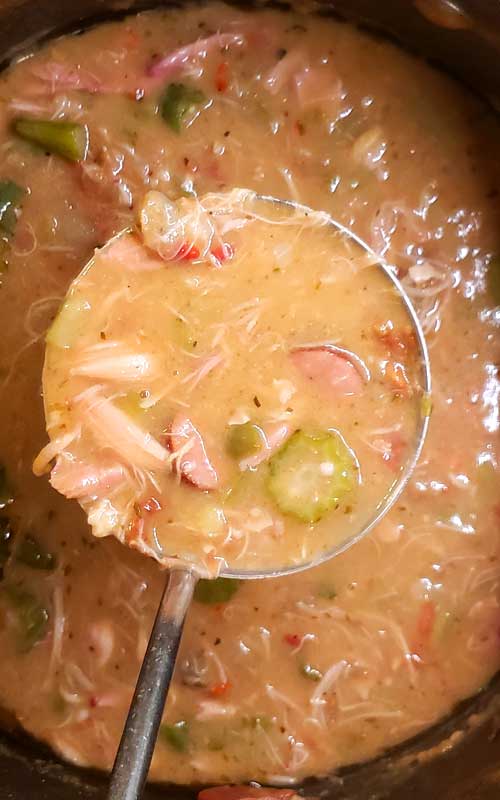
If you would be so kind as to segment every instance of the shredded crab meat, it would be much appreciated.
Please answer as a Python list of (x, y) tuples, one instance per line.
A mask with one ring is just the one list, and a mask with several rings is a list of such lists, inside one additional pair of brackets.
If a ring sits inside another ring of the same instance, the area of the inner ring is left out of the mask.
[(149, 433), (140, 428), (127, 414), (117, 407), (97, 389), (91, 394), (85, 393), (76, 404), (76, 410), (82, 422), (102, 446), (107, 447), (117, 454), (124, 463), (136, 468), (148, 470), (164, 470), (169, 468), (171, 458), (166, 448), (162, 445)]
[(180, 412), (172, 423), (170, 435), (170, 444), (176, 469), (184, 477), (199, 488), (207, 490), (214, 489), (218, 486), (219, 480), (217, 473), (207, 454), (204, 441), (200, 433), (189, 418)]
[(318, 720), (321, 724), (326, 726), (325, 707), (328, 702), (328, 695), (332, 688), (342, 675), (348, 666), (348, 662), (343, 659), (332, 665), (324, 674), (311, 695), (310, 702), (313, 708), (313, 715), (314, 719)]
[(52, 610), (53, 614), (52, 633), (52, 646), (48, 671), (44, 686), (47, 687), (54, 679), (56, 672), (62, 661), (62, 654), (66, 621), (66, 617), (64, 609), (64, 597), (61, 585), (57, 585), (54, 589), (52, 597)]
[(194, 41), (175, 50), (153, 62), (148, 71), (150, 76), (164, 80), (196, 67), (198, 63), (206, 59), (211, 52), (218, 51), (231, 47), (241, 47), (245, 45), (247, 40), (243, 33), (233, 32), (217, 32), (211, 36)]
[(126, 352), (123, 348), (115, 348), (110, 352), (85, 351), (79, 354), (70, 370), (71, 376), (79, 376), (97, 379), (97, 380), (127, 382), (141, 382), (145, 379), (156, 377), (161, 373), (157, 357), (151, 354), (143, 353)]
[[(89, 639), (94, 650), (97, 663), (100, 668), (104, 667), (109, 661), (113, 653), (115, 645), (115, 634), (113, 624), (108, 620), (100, 620), (91, 624), (89, 628)], [(100, 705), (104, 705), (101, 701)]]
[(35, 475), (39, 476), (46, 472), (50, 469), (51, 462), (77, 439), (81, 436), (81, 425), (72, 430), (61, 434), (50, 441), (40, 452), (33, 462), (33, 471)]
[(128, 517), (118, 510), (108, 498), (103, 498), (91, 504), (88, 509), (88, 522), (92, 530), (93, 535), (98, 538), (102, 538), (117, 532), (127, 523)]
[(264, 80), (264, 85), (272, 95), (276, 95), (283, 90), (296, 74), (305, 69), (308, 61), (306, 54), (303, 51), (295, 49), (288, 53), (281, 59), (277, 63), (269, 72)]
[(102, 91), (103, 86), (101, 81), (96, 75), (80, 66), (76, 66), (55, 61), (48, 61), (50, 62), (40, 63), (36, 62), (31, 69), (32, 75), (39, 79), (40, 83), (36, 90), (42, 94), (49, 93), (54, 94), (64, 89), (85, 91), (91, 93), (96, 93)]
[(204, 379), (214, 370), (225, 362), (225, 356), (221, 353), (214, 353), (206, 358), (197, 368), (182, 379), (180, 384), (188, 384), (189, 391), (193, 391), (198, 385)]

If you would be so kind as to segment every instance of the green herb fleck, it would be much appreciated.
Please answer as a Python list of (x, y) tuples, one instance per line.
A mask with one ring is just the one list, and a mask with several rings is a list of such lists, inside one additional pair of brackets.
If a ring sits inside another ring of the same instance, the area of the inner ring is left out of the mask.
[(184, 719), (171, 725), (165, 723), (160, 726), (160, 736), (162, 740), (172, 748), (178, 752), (184, 752), (187, 750), (189, 742), (189, 725)]

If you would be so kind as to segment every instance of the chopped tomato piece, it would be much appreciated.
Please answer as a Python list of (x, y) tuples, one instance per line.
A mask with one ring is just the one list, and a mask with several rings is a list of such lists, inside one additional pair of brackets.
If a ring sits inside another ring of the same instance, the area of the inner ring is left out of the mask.
[(416, 340), (415, 335), (412, 329), (408, 327), (396, 329), (393, 322), (390, 320), (387, 321), (375, 327), (374, 330), (375, 336), (389, 349), (391, 353), (403, 352), (407, 352), (415, 349), (416, 345)]
[(407, 376), (405, 368), (401, 363), (391, 361), (387, 363), (385, 370), (385, 376), (397, 393), (407, 396), (410, 392), (411, 389), (410, 382)]
[(225, 92), (229, 85), (229, 63), (224, 61), (219, 64), (216, 70), (215, 77), (215, 85), (218, 92)]
[(187, 243), (183, 243), (177, 253), (176, 258), (178, 260), (194, 260), (198, 258), (200, 254), (199, 249), (195, 246)]
[(162, 504), (157, 498), (153, 496), (142, 502), (141, 506), (141, 510), (146, 513), (150, 514), (151, 513), (155, 513), (162, 510)]
[(286, 643), (293, 647), (297, 647), (301, 644), (302, 638), (300, 635), (296, 634), (285, 634), (283, 638)]
[(228, 243), (222, 243), (221, 245), (214, 247), (211, 251), (212, 256), (221, 264), (225, 261), (230, 259), (233, 257), (234, 253), (232, 246)]
[(209, 690), (210, 694), (214, 697), (220, 697), (224, 695), (231, 687), (230, 681), (226, 681), (213, 685)]

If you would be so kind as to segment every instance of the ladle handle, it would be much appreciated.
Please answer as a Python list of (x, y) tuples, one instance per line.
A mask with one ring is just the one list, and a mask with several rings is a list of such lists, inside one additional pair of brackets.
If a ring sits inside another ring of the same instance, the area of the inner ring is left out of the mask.
[(147, 777), (165, 704), (165, 700), (173, 673), (186, 614), (192, 597), (197, 578), (192, 572), (184, 569), (175, 569), (170, 572), (153, 627), (113, 767), (108, 794), (108, 800), (139, 800)]

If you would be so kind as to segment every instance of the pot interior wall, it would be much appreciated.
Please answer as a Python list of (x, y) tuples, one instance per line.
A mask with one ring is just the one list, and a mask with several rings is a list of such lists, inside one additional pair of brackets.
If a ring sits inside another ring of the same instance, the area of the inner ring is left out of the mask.
[[(386, 756), (328, 779), (311, 780), (304, 787), (305, 794), (347, 800), (420, 800), (424, 798), (446, 800), (498, 800), (500, 775), (494, 766), (500, 763), (500, 739), (497, 735), (496, 710), (500, 681), (497, 677), (480, 697), (466, 702), (444, 723)], [(443, 66), (487, 98), (496, 108), (500, 107), (500, 5), (489, 0), (467, 0), (460, 5), (468, 16), (467, 28), (455, 30), (433, 24), (416, 6), (431, 8), (430, 0), (342, 0), (322, 1), (313, 6), (321, 14), (335, 13), (396, 39), (408, 48)], [(106, 795), (106, 781), (102, 775), (72, 768), (57, 762), (48, 751), (26, 737), (18, 734), (0, 734), (0, 800), (98, 800)], [(48, 36), (77, 29), (107, 17), (153, 6), (155, 2), (124, 2), (113, 0), (80, 0), (72, 4), (64, 0), (0, 0), (0, 62), (7, 63), (12, 57)], [(444, 742), (453, 731), (467, 727), (467, 720), (479, 711), (485, 711), (484, 719), (472, 727), (451, 751), (434, 759), (419, 758), (419, 754)], [(195, 796), (194, 789), (147, 787), (146, 800), (169, 797), (184, 800)], [(450, 6), (449, 0), (434, 0), (433, 8)], [(274, 2), (275, 7), (287, 7), (285, 3)]]

